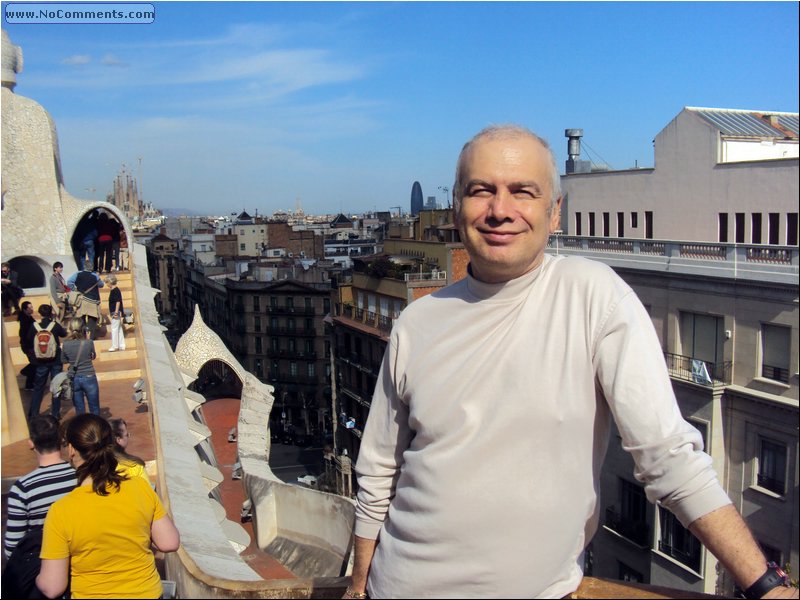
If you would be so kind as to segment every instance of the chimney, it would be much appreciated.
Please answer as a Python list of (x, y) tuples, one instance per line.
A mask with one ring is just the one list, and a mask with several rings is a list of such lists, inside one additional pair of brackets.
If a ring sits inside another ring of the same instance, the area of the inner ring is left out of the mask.
[(580, 140), (583, 135), (583, 129), (565, 129), (565, 135), (568, 139), (568, 160), (566, 161), (565, 174), (582, 173), (586, 173), (591, 172), (590, 161), (584, 161), (580, 160)]

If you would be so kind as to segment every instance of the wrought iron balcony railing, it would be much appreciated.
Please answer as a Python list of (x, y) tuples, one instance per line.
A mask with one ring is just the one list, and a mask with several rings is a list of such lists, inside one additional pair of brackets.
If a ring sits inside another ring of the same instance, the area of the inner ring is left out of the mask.
[(664, 352), (669, 374), (675, 378), (712, 387), (731, 384), (731, 361), (716, 363), (707, 362), (693, 357)]

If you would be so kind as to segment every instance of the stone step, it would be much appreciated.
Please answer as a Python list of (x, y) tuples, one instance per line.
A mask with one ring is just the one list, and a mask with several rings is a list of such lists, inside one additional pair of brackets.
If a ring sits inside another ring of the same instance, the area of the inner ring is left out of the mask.
[[(137, 355), (137, 346), (135, 337), (125, 338), (126, 349), (113, 352), (109, 352), (110, 343), (110, 339), (105, 339), (95, 340), (94, 345), (97, 356), (95, 360), (95, 367), (98, 368), (98, 363), (105, 363), (117, 360), (131, 359), (135, 359)], [(19, 346), (10, 345), (9, 352), (14, 366), (21, 368), (28, 364), (28, 359)]]

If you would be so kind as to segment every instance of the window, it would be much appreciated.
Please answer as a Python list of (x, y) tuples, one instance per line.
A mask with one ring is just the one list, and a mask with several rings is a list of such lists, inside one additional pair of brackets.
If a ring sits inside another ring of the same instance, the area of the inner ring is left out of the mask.
[(649, 546), (649, 529), (646, 516), (647, 499), (641, 486), (619, 477), (618, 482), (618, 489), (619, 493), (617, 506), (609, 507), (606, 512), (606, 526), (640, 546)]
[(720, 243), (727, 243), (728, 239), (728, 213), (719, 213), (718, 218), (718, 239)]
[(610, 233), (610, 214), (607, 212), (603, 212), (602, 216), (603, 222), (603, 237), (609, 237)]
[(674, 515), (664, 508), (658, 507), (660, 532), (658, 547), (659, 551), (677, 560), (698, 573), (700, 572), (702, 547), (700, 541), (684, 527), (680, 523)]
[(277, 317), (271, 317), (270, 320), (270, 328), (277, 330), (279, 327), (279, 321)]
[(285, 300), (287, 309), (293, 310), (294, 306), (294, 298), (290, 296), (287, 296)]
[(275, 296), (270, 296), (270, 307), (273, 308), (277, 308), (278, 306), (278, 298)]
[(582, 234), (582, 215), (580, 212), (576, 212), (575, 215), (575, 235), (577, 236), (581, 236)]
[(305, 328), (306, 332), (313, 332), (314, 330), (313, 319), (309, 318), (305, 318)]
[(293, 377), (297, 377), (298, 372), (297, 367), (297, 363), (293, 361), (291, 362), (290, 363), (290, 375)]
[(638, 228), (638, 213), (636, 212), (632, 212), (631, 215), (630, 219), (631, 223), (631, 228), (635, 228), (634, 229)]
[(290, 317), (287, 321), (288, 330), (292, 332), (296, 330), (295, 323), (295, 319)]
[(258, 336), (256, 337), (255, 338), (255, 352), (256, 354), (260, 354), (263, 352), (262, 347), (262, 337)]
[(780, 213), (768, 213), (768, 244), (772, 245), (776, 245), (780, 244), (779, 228), (780, 224)]
[(304, 305), (306, 309), (312, 309), (312, 299), (309, 297), (305, 297), (304, 300)]
[(255, 359), (254, 364), (256, 377), (263, 378), (263, 364), (262, 359)]
[(246, 247), (245, 243), (241, 243), (240, 246), (240, 251), (245, 251), (245, 247)]
[(324, 298), (323, 301), (323, 310), (324, 314), (326, 314), (330, 313), (331, 304), (330, 303), (330, 298)]
[(294, 338), (291, 338), (287, 339), (287, 348), (290, 353), (295, 353), (296, 351), (296, 341)]
[(307, 375), (310, 379), (315, 377), (315, 363), (313, 362), (308, 362), (307, 365)]
[(711, 371), (715, 365), (722, 362), (724, 341), (723, 318), (714, 316), (681, 311), (680, 316), (680, 332), (681, 354), (686, 357), (707, 363), (705, 367)]
[(784, 495), (785, 491), (787, 458), (787, 446), (782, 443), (764, 438), (760, 438), (759, 443), (757, 485), (762, 488), (769, 490), (780, 495)]
[(653, 239), (653, 211), (645, 211), (645, 239)]
[(589, 212), (589, 236), (593, 237), (594, 235), (595, 237), (595, 213), (593, 212)]
[(310, 355), (314, 351), (313, 348), (313, 340), (311, 339), (306, 339), (304, 342), (304, 352)]
[(255, 316), (254, 319), (254, 331), (259, 332), (261, 331), (261, 320), (259, 316)]
[(619, 211), (617, 214), (617, 237), (625, 237), (625, 233), (624, 228), (625, 224), (624, 213)]
[(798, 213), (787, 213), (786, 234), (786, 245), (791, 245), (795, 246), (798, 245)]
[(745, 213), (735, 213), (734, 232), (735, 238), (735, 243), (745, 243)]
[(751, 243), (756, 244), (762, 244), (762, 213), (751, 213)]
[(270, 346), (272, 351), (278, 352), (280, 349), (280, 345), (279, 338), (277, 337), (271, 337), (270, 340)]
[(253, 310), (257, 312), (260, 311), (260, 297), (258, 296), (253, 296)]
[(768, 379), (788, 383), (789, 379), (790, 343), (791, 331), (789, 327), (767, 324), (762, 324), (761, 338), (762, 346), (761, 351), (762, 355), (761, 376)]

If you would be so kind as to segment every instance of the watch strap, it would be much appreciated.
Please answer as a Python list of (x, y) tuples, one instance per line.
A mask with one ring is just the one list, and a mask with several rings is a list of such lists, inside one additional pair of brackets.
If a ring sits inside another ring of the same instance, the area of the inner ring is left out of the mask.
[(771, 590), (779, 586), (786, 585), (787, 577), (784, 571), (774, 562), (768, 563), (766, 572), (747, 589), (744, 594), (746, 599), (755, 600), (760, 599)]

